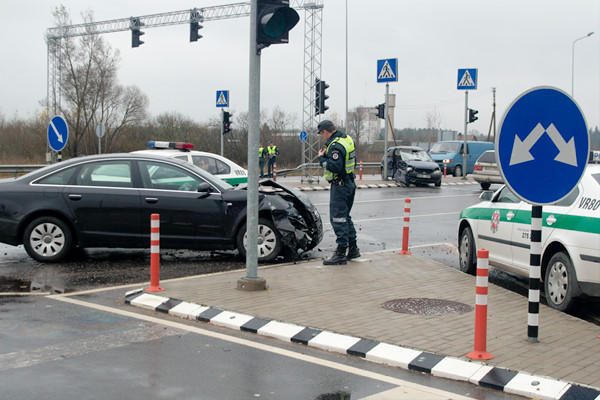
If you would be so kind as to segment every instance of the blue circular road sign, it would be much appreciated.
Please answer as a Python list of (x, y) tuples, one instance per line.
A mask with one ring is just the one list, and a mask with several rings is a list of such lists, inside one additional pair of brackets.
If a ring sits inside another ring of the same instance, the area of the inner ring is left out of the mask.
[(301, 131), (299, 135), (299, 139), (300, 141), (305, 143), (307, 140), (308, 136), (306, 131)]
[(66, 120), (61, 116), (56, 115), (52, 118), (48, 126), (47, 133), (48, 143), (50, 148), (56, 152), (60, 151), (66, 146), (68, 139), (69, 132), (68, 131), (68, 126)]
[(558, 201), (567, 196), (578, 183), (588, 162), (590, 140), (584, 115), (571, 97), (560, 89), (549, 87), (536, 87), (525, 92), (516, 98), (504, 114), (496, 140), (497, 161), (501, 173), (505, 181), (515, 194), (524, 201), (537, 205), (550, 204)]

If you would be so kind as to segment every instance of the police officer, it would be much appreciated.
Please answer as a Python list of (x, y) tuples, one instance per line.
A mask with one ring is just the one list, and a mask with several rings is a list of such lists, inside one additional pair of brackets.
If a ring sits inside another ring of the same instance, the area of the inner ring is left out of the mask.
[(276, 163), (277, 157), (279, 154), (279, 150), (277, 146), (272, 143), (267, 147), (268, 159), (268, 176), (271, 177), (273, 176), (273, 170)]
[(264, 170), (265, 160), (267, 156), (267, 149), (261, 145), (258, 150), (259, 163), (260, 171), (260, 178), (264, 177)]
[(337, 238), (337, 248), (333, 256), (323, 261), (324, 265), (346, 264), (347, 260), (360, 257), (360, 252), (357, 246), (357, 240), (356, 231), (350, 215), (353, 204), (356, 189), (354, 172), (355, 162), (355, 147), (352, 138), (344, 133), (337, 130), (333, 122), (329, 120), (323, 120), (318, 125), (318, 131), (325, 143), (325, 147), (319, 150), (319, 163), (324, 169), (324, 179), (331, 183), (330, 198), (330, 221)]

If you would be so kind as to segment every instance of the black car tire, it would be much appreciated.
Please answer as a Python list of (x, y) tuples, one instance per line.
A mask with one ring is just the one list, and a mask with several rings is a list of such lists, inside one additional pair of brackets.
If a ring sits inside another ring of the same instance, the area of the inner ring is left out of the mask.
[[(260, 218), (258, 224), (259, 233), (258, 256), (258, 262), (265, 262), (274, 260), (281, 252), (282, 247), (281, 236), (279, 232), (271, 221), (265, 218)], [(244, 223), (239, 230), (236, 239), (236, 245), (240, 254), (244, 259), (246, 256), (246, 249), (244, 244), (244, 240), (246, 235), (246, 224)], [(261, 241), (261, 235), (262, 237), (262, 244)]]
[(435, 185), (436, 187), (440, 187), (441, 185), (441, 179), (437, 181), (436, 180)]
[(483, 191), (484, 190), (488, 190), (490, 188), (491, 184), (492, 183), (486, 182), (481, 182), (480, 185)]
[(579, 293), (579, 289), (574, 269), (569, 256), (563, 252), (559, 252), (554, 254), (548, 263), (545, 274), (544, 285), (544, 290), (546, 299), (549, 306), (560, 311), (569, 311), (575, 306), (577, 297)]
[(381, 167), (381, 179), (382, 181), (386, 181), (387, 180), (384, 176), (384, 169), (385, 168)]
[(454, 169), (453, 175), (455, 176), (453, 177), (462, 177), (462, 167), (461, 165), (457, 165)]
[(73, 236), (70, 228), (60, 219), (55, 217), (47, 216), (34, 219), (25, 229), (23, 238), (23, 242), (26, 252), (34, 259), (41, 262), (56, 262), (65, 258), (70, 252), (73, 246)]
[(476, 257), (475, 253), (476, 251), (474, 239), (473, 234), (471, 228), (467, 226), (463, 230), (460, 235), (459, 248), (459, 269), (463, 272), (470, 274), (474, 274), (476, 269)]

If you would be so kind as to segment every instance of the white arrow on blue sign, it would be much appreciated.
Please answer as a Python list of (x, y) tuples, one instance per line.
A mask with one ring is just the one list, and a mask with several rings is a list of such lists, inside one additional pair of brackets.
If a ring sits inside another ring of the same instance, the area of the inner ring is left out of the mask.
[(571, 97), (560, 89), (549, 87), (536, 87), (525, 92), (515, 99), (504, 115), (500, 125), (500, 130), (496, 140), (497, 159), (500, 171), (506, 183), (519, 198), (532, 204), (541, 205), (554, 203), (566, 197), (578, 183), (582, 176), (588, 161), (590, 143), (589, 134), (584, 115)]
[(47, 133), (49, 147), (56, 152), (62, 151), (66, 145), (68, 140), (69, 134), (68, 126), (66, 120), (61, 116), (57, 115), (52, 118), (48, 126)]
[(304, 143), (308, 142), (307, 141), (307, 136), (308, 136), (306, 131), (301, 131), (299, 135), (299, 140)]
[(458, 90), (477, 90), (477, 84), (478, 70), (475, 68), (462, 68), (458, 70), (457, 87)]
[(229, 90), (217, 90), (216, 93), (216, 107), (219, 108), (229, 107)]
[(377, 60), (377, 83), (388, 82), (395, 82), (398, 80), (397, 75), (397, 58), (392, 58), (390, 59), (385, 59)]

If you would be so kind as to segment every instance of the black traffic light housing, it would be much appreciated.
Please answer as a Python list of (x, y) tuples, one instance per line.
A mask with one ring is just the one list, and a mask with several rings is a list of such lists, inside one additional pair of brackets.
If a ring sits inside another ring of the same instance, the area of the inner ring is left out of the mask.
[(300, 18), (298, 13), (294, 9), (289, 6), (289, 0), (257, 0), (256, 40), (257, 50), (258, 51), (273, 44), (281, 44), (289, 42), (289, 32), (298, 22)]
[(317, 78), (315, 82), (315, 115), (323, 114), (330, 108), (326, 104), (326, 100), (330, 97), (326, 95), (326, 89), (330, 87), (326, 83), (326, 82)]
[(469, 108), (468, 111), (469, 113), (468, 122), (471, 123), (477, 120), (478, 120), (477, 113), (478, 115), (478, 110), (472, 109)]
[(200, 23), (204, 21), (204, 18), (195, 7), (190, 14), (190, 42), (194, 42), (203, 37), (199, 34), (199, 30), (204, 27)]
[(224, 111), (223, 114), (223, 122), (222, 120), (223, 128), (223, 133), (225, 134), (231, 132), (231, 119), (232, 115), (230, 112), (226, 111)]
[(141, 26), (143, 26), (143, 23), (141, 22), (139, 17), (130, 17), (130, 27), (132, 34), (132, 39), (131, 44), (133, 48), (139, 47), (140, 45), (144, 43), (140, 38), (145, 33), (140, 30)]
[(381, 103), (376, 106), (377, 112), (377, 114), (376, 114), (378, 118), (383, 119), (385, 118), (385, 103)]

